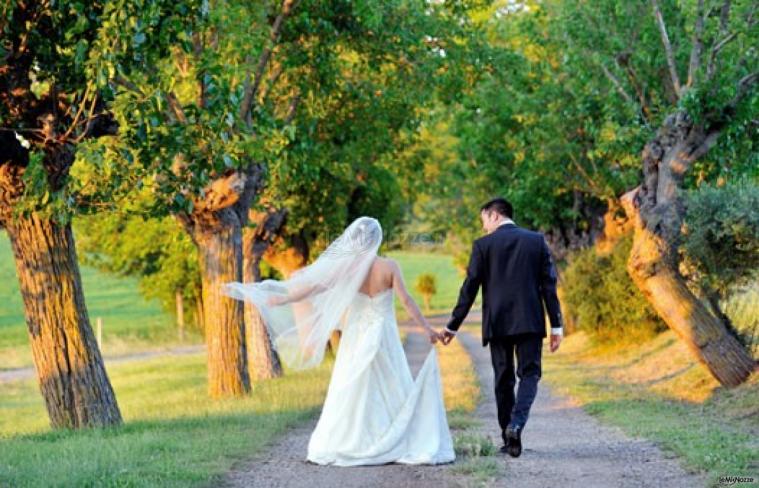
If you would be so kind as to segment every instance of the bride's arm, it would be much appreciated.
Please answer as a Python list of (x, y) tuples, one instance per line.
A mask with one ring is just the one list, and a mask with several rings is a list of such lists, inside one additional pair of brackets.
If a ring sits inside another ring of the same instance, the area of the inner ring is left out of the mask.
[(390, 263), (393, 283), (392, 286), (405, 309), (419, 327), (423, 328), (429, 336), (431, 342), (435, 343), (439, 338), (437, 332), (432, 329), (423, 315), (419, 307), (409, 293), (405, 285), (400, 267), (396, 262), (391, 260)]
[(271, 296), (268, 301), (268, 305), (281, 305), (292, 302), (299, 301), (311, 295), (323, 291), (327, 288), (323, 283), (319, 283), (304, 287), (303, 287), (287, 295), (277, 296)]

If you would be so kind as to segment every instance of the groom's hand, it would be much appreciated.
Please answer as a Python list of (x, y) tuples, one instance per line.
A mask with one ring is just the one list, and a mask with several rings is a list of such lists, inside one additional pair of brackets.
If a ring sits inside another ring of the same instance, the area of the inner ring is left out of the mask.
[(455, 336), (456, 335), (446, 330), (445, 330), (440, 334), (442, 335), (442, 339), (441, 340), (444, 345), (448, 345)]
[(562, 335), (557, 335), (551, 334), (550, 339), (550, 350), (552, 353), (558, 350), (560, 344), (562, 339)]

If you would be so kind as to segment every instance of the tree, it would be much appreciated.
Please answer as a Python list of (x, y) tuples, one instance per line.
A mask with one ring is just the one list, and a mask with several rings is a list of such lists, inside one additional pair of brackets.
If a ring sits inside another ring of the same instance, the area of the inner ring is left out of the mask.
[(421, 294), (424, 300), (425, 311), (430, 312), (430, 301), (433, 295), (437, 293), (436, 282), (435, 275), (428, 273), (424, 273), (417, 276), (416, 287), (417, 291)]
[[(680, 336), (720, 382), (728, 386), (740, 383), (755, 367), (748, 353), (734, 338), (716, 306), (702, 303), (685, 284), (679, 268), (684, 189), (719, 177), (732, 179), (750, 171), (757, 161), (755, 116), (758, 99), (756, 89), (757, 30), (755, 1), (633, 2), (605, 0), (596, 2), (568, 1), (501, 3), (491, 16), (491, 44), (502, 47), (520, 60), (491, 71), (468, 91), (451, 124), (459, 154), (442, 173), (452, 175), (431, 191), (468, 209), (496, 192), (513, 199), (519, 220), (545, 229), (558, 228), (565, 241), (587, 245), (593, 237), (603, 212), (626, 209), (636, 230), (629, 265), (630, 275), (659, 315)], [(474, 219), (456, 218), (465, 234), (476, 228)], [(451, 205), (433, 201), (447, 219)], [(636, 190), (620, 200), (620, 195), (639, 185)]]
[[(114, 110), (124, 121), (122, 160), (137, 162), (146, 184), (154, 185), (158, 199), (155, 211), (176, 215), (198, 247), (203, 279), (203, 301), (209, 349), (209, 384), (212, 396), (243, 394), (248, 389), (244, 365), (246, 357), (241, 304), (219, 293), (222, 282), (242, 280), (241, 229), (247, 224), (248, 212), (265, 184), (276, 183), (282, 174), (303, 183), (298, 197), (320, 199), (333, 208), (332, 185), (321, 192), (319, 186), (324, 180), (341, 186), (351, 178), (374, 171), (371, 159), (355, 139), (357, 127), (348, 120), (355, 106), (373, 108), (371, 114), (378, 115), (371, 134), (379, 137), (368, 147), (383, 150), (392, 140), (393, 129), (418, 118), (414, 112), (424, 85), (410, 82), (460, 80), (455, 63), (444, 59), (439, 41), (429, 35), (438, 25), (459, 28), (450, 13), (465, 8), (457, 2), (435, 6), (403, 2), (347, 2), (343, 0), (266, 3), (253, 4), (238, 1), (180, 2), (159, 9), (129, 9), (119, 14), (134, 21), (114, 27), (107, 62), (117, 86)], [(340, 172), (349, 157), (359, 160), (363, 171)], [(270, 198), (275, 209), (287, 208), (291, 225), (296, 211)], [(140, 61), (140, 69), (124, 70), (124, 59)], [(306, 243), (312, 237), (299, 228), (294, 235)], [(388, 104), (382, 105), (385, 88), (394, 88)], [(457, 39), (451, 34), (449, 51), (455, 55)], [(318, 220), (311, 225), (331, 228)], [(414, 63), (419, 61), (425, 68), (417, 71)], [(339, 160), (326, 158), (339, 153)]]
[[(754, 16), (756, 5), (752, 2), (724, 2), (708, 6), (700, 0), (693, 12), (671, 2), (664, 11), (657, 0), (652, 0), (650, 8), (661, 38), (660, 54), (664, 55), (669, 76), (666, 93), (672, 101), (665, 118), (642, 152), (643, 179), (640, 186), (627, 193), (622, 200), (625, 210), (634, 223), (634, 241), (628, 265), (630, 275), (657, 312), (687, 345), (720, 383), (727, 386), (737, 386), (750, 375), (755, 366), (750, 354), (731, 332), (717, 303), (708, 308), (687, 286), (679, 270), (679, 247), (684, 214), (683, 187), (687, 172), (715, 146), (734, 125), (741, 126), (758, 99), (754, 89), (757, 80), (755, 44), (758, 39)], [(673, 49), (670, 36), (681, 46), (691, 45), (687, 63), (681, 54)], [(672, 28), (671, 18), (683, 26), (692, 26), (689, 30)], [(687, 65), (687, 77), (680, 80), (683, 65)], [(735, 62), (726, 62), (728, 54)]]
[[(257, 99), (264, 75), (286, 19), (294, 6), (293, 2), (250, 4), (243, 2), (198, 2), (188, 1), (146, 9), (131, 8), (120, 13), (137, 21), (123, 26), (113, 26), (114, 45), (108, 58), (117, 88), (114, 108), (130, 130), (122, 132), (122, 140), (139, 149), (136, 155), (131, 150), (121, 151), (124, 166), (136, 158), (145, 181), (152, 185), (156, 198), (153, 216), (169, 213), (177, 218), (197, 248), (200, 270), (204, 323), (208, 345), (209, 394), (214, 397), (243, 395), (250, 390), (245, 339), (243, 303), (221, 294), (222, 283), (243, 280), (242, 229), (247, 221), (249, 208), (264, 179), (264, 155), (274, 154), (283, 139), (279, 120), (273, 112), (258, 113)], [(140, 61), (140, 69), (123, 69), (124, 58)]]
[(93, 56), (105, 15), (102, 2), (24, 2), (10, 1), (0, 8), (0, 195), (0, 224), (7, 230), (12, 245), (39, 384), (53, 427), (72, 428), (120, 424), (121, 415), (89, 322), (71, 227), (71, 216), (80, 209), (70, 175), (78, 151), (88, 140), (115, 134), (117, 125), (105, 109), (106, 86), (93, 71)]

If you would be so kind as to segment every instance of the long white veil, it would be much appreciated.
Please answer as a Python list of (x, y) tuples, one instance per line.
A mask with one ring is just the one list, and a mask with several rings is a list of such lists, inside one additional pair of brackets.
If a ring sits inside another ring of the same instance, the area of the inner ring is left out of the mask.
[(258, 308), (271, 336), (274, 347), (286, 365), (294, 370), (313, 367), (321, 363), (331, 333), (336, 329), (363, 282), (376, 255), (382, 240), (382, 230), (378, 221), (370, 217), (359, 217), (352, 222), (337, 239), (333, 241), (313, 263), (293, 273), (289, 279), (282, 281), (269, 279), (255, 283), (228, 282), (223, 285), (223, 293), (237, 299), (250, 301)]

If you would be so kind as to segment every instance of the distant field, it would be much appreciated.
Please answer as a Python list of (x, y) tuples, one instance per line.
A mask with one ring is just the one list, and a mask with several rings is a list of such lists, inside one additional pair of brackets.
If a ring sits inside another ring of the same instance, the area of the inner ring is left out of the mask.
[[(422, 296), (417, 292), (415, 287), (417, 278), (421, 273), (431, 273), (436, 277), (437, 285), (437, 294), (432, 297), (431, 304), (431, 313), (449, 313), (456, 302), (461, 284), (464, 277), (458, 272), (453, 263), (453, 257), (449, 255), (428, 253), (413, 251), (395, 251), (387, 253), (387, 256), (397, 261), (401, 267), (407, 287), (418, 304), (423, 307)], [(405, 313), (400, 309), (400, 304), (396, 303), (399, 313), (399, 317), (405, 317)]]
[[(157, 300), (146, 301), (139, 293), (137, 280), (129, 277), (117, 277), (83, 265), (81, 270), (86, 302), (93, 329), (97, 317), (103, 317), (104, 354), (122, 354), (130, 351), (154, 348), (158, 345), (168, 345), (178, 341), (173, 317), (162, 310)], [(0, 315), (0, 370), (32, 365), (31, 355), (14, 261), (9, 239), (4, 231), (0, 231)], [(188, 338), (188, 342), (199, 342), (196, 334)]]
[[(109, 356), (176, 345), (178, 341), (173, 317), (162, 310), (157, 300), (146, 301), (139, 293), (137, 279), (130, 277), (120, 277), (101, 272), (91, 267), (82, 266), (81, 270), (87, 308), (94, 329), (96, 317), (102, 317), (104, 326), (103, 339), (103, 353)], [(0, 370), (31, 366), (32, 362), (20, 293), (9, 239), (4, 231), (0, 231), (0, 334)], [(428, 271), (436, 276), (438, 292), (431, 301), (431, 313), (447, 313), (455, 302), (462, 279), (453, 265), (452, 257), (446, 255), (418, 252), (397, 251), (387, 254), (399, 262), (403, 270), (406, 283), (412, 294), (422, 307), (422, 300), (415, 288), (417, 276)], [(188, 336), (187, 343), (200, 342), (201, 338), (197, 332)], [(397, 303), (399, 319), (404, 319), (407, 315)]]

